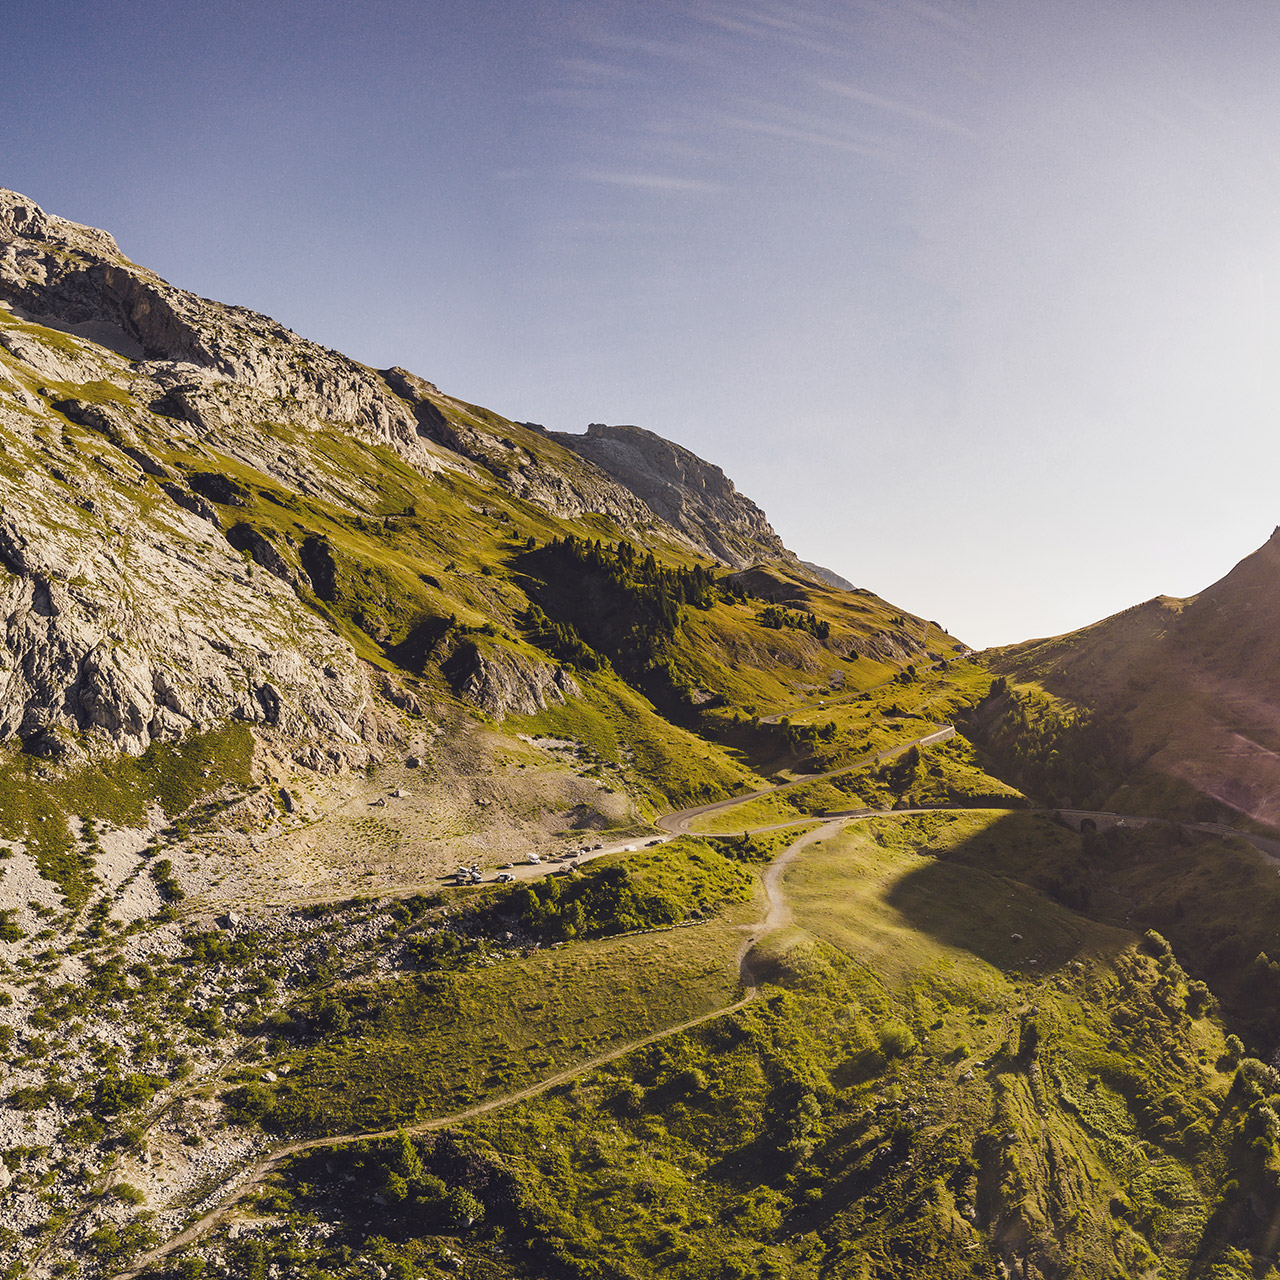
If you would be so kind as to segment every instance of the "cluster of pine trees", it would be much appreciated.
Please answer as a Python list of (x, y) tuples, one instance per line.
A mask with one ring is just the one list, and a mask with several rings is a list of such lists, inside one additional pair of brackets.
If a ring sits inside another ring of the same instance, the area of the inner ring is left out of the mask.
[(671, 618), (673, 627), (677, 615), (671, 611), (682, 604), (705, 609), (712, 607), (716, 598), (716, 582), (713, 570), (709, 566), (671, 567), (659, 564), (651, 550), (641, 555), (637, 547), (626, 539), (613, 544), (567, 536), (548, 542), (548, 549), (553, 553), (570, 559), (607, 577), (617, 589), (631, 592), (644, 591), (663, 615)]
[(1003, 676), (994, 681), (987, 700), (1003, 699), (1005, 703), (994, 720), (983, 744), (1008, 770), (1012, 782), (1028, 794), (1052, 803), (1089, 808), (1103, 802), (1123, 779), (1128, 763), (1130, 736), (1122, 720), (1088, 709), (1064, 712), (1054, 705), (1011, 690)]
[(578, 670), (592, 672), (609, 668), (608, 659), (591, 648), (581, 637), (572, 623), (552, 620), (538, 605), (532, 604), (524, 616), (525, 627), (531, 642), (548, 653)]
[(548, 605), (559, 616), (572, 616), (572, 634), (552, 634), (549, 642), (573, 648), (573, 637), (625, 665), (646, 668), (666, 650), (679, 628), (682, 606), (710, 609), (718, 596), (714, 572), (709, 566), (671, 567), (660, 564), (651, 552), (642, 553), (627, 539), (614, 544), (568, 536), (551, 540), (539, 553), (551, 601)]
[(826, 640), (830, 634), (830, 624), (825, 620), (820, 620), (811, 612), (790, 611), (773, 604), (768, 604), (757, 615), (758, 621), (765, 627), (776, 630), (787, 628), (805, 631), (813, 635), (820, 640)]

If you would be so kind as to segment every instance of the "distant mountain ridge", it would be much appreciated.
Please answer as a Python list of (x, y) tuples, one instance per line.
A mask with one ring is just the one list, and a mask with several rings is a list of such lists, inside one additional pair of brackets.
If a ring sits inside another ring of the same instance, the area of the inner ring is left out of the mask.
[(838, 589), (851, 591), (856, 589), (855, 585), (840, 575), (829, 569), (815, 563), (803, 560), (799, 562), (805, 570), (823, 582)]
[(987, 656), (993, 669), (1038, 682), (1051, 692), (1122, 718), (1132, 731), (1136, 773), (1125, 793), (1164, 808), (1194, 810), (1196, 795), (1208, 802), (1203, 816), (1215, 816), (1217, 806), (1280, 830), (1280, 529), (1216, 583), (1190, 598), (1157, 597), (1076, 632), (993, 650)]

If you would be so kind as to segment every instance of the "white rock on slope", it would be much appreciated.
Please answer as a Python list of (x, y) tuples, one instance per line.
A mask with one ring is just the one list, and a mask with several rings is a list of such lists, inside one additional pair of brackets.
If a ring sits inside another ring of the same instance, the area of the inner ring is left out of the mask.
[(0, 457), (0, 617), (6, 640), (0, 655), (0, 738), (44, 739), (52, 750), (58, 729), (80, 730), (116, 748), (139, 753), (151, 742), (236, 719), (274, 727), (286, 736), (358, 747), (370, 696), (363, 669), (348, 645), (332, 633), (285, 585), (267, 573), (252, 571), (211, 524), (162, 497), (139, 471), (94, 479), (92, 466), (75, 475), (70, 457), (60, 467), (41, 455), (33, 415), (0, 404), (0, 435), (7, 445)]

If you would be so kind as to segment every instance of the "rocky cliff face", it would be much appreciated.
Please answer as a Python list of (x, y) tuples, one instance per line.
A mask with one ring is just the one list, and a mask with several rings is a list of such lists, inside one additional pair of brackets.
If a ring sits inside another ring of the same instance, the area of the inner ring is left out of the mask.
[(140, 362), (136, 372), (152, 382), (156, 410), (189, 423), (201, 437), (217, 439), (252, 420), (310, 426), (322, 421), (341, 424), (391, 446), (417, 466), (431, 471), (448, 462), (420, 433), (413, 413), (373, 372), (337, 353), (301, 338), (276, 321), (243, 308), (217, 303), (176, 288), (125, 258), (109, 234), (50, 216), (18, 194), (0, 189), (0, 296), (20, 317), (87, 338)]
[(812, 576), (823, 583), (841, 590), (848, 591), (856, 590), (855, 585), (840, 575), (821, 565), (807, 561), (800, 561), (801, 566)]
[(696, 549), (736, 569), (767, 559), (797, 563), (755, 503), (739, 493), (721, 469), (680, 446), (638, 427), (591, 424), (585, 435), (554, 433), (553, 438), (594, 464), (642, 500), (660, 518), (681, 532)]
[(117, 449), (86, 455), (52, 435), (49, 417), (0, 399), (0, 614), (6, 638), (0, 658), (0, 741), (18, 736), (39, 753), (61, 754), (82, 741), (140, 753), (155, 739), (169, 739), (234, 718), (277, 730), (289, 738), (322, 741), (334, 762), (362, 755), (361, 734), (369, 707), (368, 682), (354, 654), (278, 578), (257, 571), (224, 539), (215, 524), (165, 496), (157, 480)]
[(460, 696), (496, 719), (501, 719), (509, 713), (534, 714), (552, 704), (564, 704), (567, 698), (580, 696), (581, 689), (563, 668), (535, 662), (519, 654), (493, 647), (483, 652), (473, 641), (466, 641), (455, 649), (445, 667), (444, 673)]
[[(368, 448), (386, 448), (434, 488), (471, 494), (451, 509), (489, 514), (474, 494), (503, 492), (563, 520), (602, 516), (649, 546), (690, 545), (734, 565), (789, 555), (757, 506), (737, 493), (720, 469), (639, 428), (592, 427), (586, 437), (556, 436), (454, 399), (404, 368), (375, 371), (297, 335), (269, 317), (182, 291), (126, 258), (110, 234), (49, 215), (25, 197), (0, 189), (0, 618), (8, 640), (0, 665), (0, 742), (18, 736), (33, 749), (63, 752), (94, 742), (129, 751), (234, 717), (271, 728), (299, 743), (298, 759), (356, 756), (376, 717), (363, 664), (322, 607), (334, 599), (335, 554), (323, 535), (290, 518), (264, 522), (248, 510), (270, 480), (269, 500), (283, 510), (312, 499), (353, 528), (412, 515), (388, 510), (374, 473), (389, 466)], [(457, 694), (499, 716), (573, 695), (573, 683), (509, 654), (453, 672)], [(412, 578), (448, 595), (437, 568)], [(366, 586), (385, 600), (390, 579), (373, 571)], [(379, 623), (356, 620), (377, 644), (388, 639)]]
[(473, 466), (473, 474), (484, 476), (519, 497), (565, 519), (593, 513), (606, 515), (626, 530), (639, 534), (656, 531), (680, 540), (678, 531), (668, 528), (642, 500), (600, 468), (559, 445), (539, 428), (512, 422), (442, 394), (435, 385), (397, 366), (382, 372), (387, 384), (412, 408), (422, 434)]
[(287, 424), (309, 430), (332, 423), (391, 447), (416, 468), (427, 473), (446, 468), (484, 477), (564, 518), (597, 512), (637, 535), (656, 530), (683, 540), (633, 487), (548, 436), (441, 394), (434, 385), (399, 367), (377, 372), (300, 336), (268, 317), (182, 291), (124, 257), (110, 234), (49, 215), (25, 197), (0, 188), (0, 297), (19, 317), (90, 340), (128, 357), (148, 385), (138, 389), (154, 411), (187, 423), (204, 441), (286, 481), (306, 472), (305, 448), (280, 450), (276, 439), (262, 447), (245, 428), (250, 424)]

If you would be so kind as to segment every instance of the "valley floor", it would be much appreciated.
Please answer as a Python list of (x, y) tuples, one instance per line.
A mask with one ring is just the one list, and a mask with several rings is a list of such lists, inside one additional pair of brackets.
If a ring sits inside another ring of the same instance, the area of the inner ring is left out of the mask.
[[(1241, 1150), (1224, 1030), (1161, 939), (1100, 922), (1017, 877), (1029, 852), (1052, 863), (1090, 840), (1083, 821), (1137, 838), (1141, 824), (1118, 815), (1038, 810), (987, 776), (968, 803), (947, 803), (930, 777), (968, 778), (949, 725), (816, 774), (689, 806), (645, 824), (623, 804), (627, 834), (549, 826), (593, 766), (564, 740), (519, 740), (507, 765), (555, 800), (518, 841), (495, 840), (480, 858), (487, 875), (516, 855), (581, 847), (582, 830), (597, 831), (575, 874), (523, 861), (512, 885), (441, 890), (449, 856), (431, 859), (432, 779), (421, 765), (293, 794), (271, 828), (244, 836), (261, 856), (253, 887), (184, 877), (203, 914), (144, 929), (110, 912), (83, 946), (107, 945), (111, 1019), (134, 1018), (173, 1057), (170, 1081), (123, 1065), (138, 1052), (97, 1048), (105, 1024), (87, 1015), (56, 1051), (72, 1070), (41, 1071), (34, 1004), (6, 1111), (23, 1134), (9, 1205), (53, 1206), (33, 1249), (15, 1249), (14, 1276), (60, 1275), (77, 1258), (103, 1276), (995, 1276), (1134, 1275), (1156, 1264), (1179, 1276), (1220, 1255), (1242, 1211), (1220, 1197), (1227, 1170), (1257, 1178)], [(334, 893), (274, 905), (265, 926), (273, 881), (260, 867), (306, 880), (372, 809), (388, 838), (388, 896), (373, 864), (348, 863), (341, 886), (370, 892), (334, 902)], [(64, 1128), (53, 1160), (23, 1116), (75, 1114), (77, 1087), (59, 1081), (116, 1081), (87, 1097), (89, 1122), (117, 1133), (115, 1117), (132, 1115), (125, 1138), (99, 1138), (97, 1159), (69, 1159), (75, 1138)], [(119, 827), (104, 838), (121, 851), (120, 904), (144, 884), (162, 902), (152, 831)], [(26, 941), (13, 975), (28, 969), (46, 1002), (70, 995), (66, 960), (41, 962)], [(198, 831), (182, 834), (192, 863), (213, 860)], [(154, 1013), (169, 998), (183, 1031)]]

